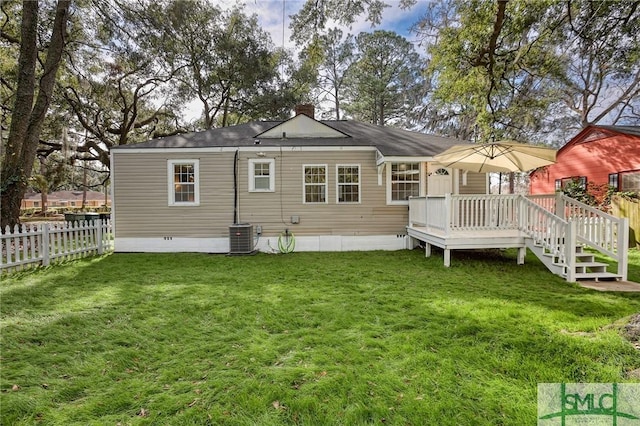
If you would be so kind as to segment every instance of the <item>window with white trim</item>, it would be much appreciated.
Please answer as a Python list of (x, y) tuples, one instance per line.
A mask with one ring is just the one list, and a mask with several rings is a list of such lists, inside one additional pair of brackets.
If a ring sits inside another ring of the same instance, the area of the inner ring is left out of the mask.
[(195, 206), (199, 205), (199, 160), (168, 160), (168, 203), (172, 206)]
[(391, 187), (391, 202), (405, 202), (412, 196), (419, 196), (420, 184), (420, 163), (391, 163), (391, 171), (390, 175)]
[(273, 192), (275, 189), (275, 159), (249, 159), (249, 192)]
[(303, 167), (304, 203), (327, 203), (327, 165), (304, 165)]
[(360, 203), (360, 165), (336, 165), (337, 185), (337, 203)]

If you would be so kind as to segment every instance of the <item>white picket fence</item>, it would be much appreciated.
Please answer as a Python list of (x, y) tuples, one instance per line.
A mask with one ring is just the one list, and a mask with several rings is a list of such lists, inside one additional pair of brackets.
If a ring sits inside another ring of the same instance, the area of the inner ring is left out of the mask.
[(8, 226), (0, 237), (0, 272), (11, 272), (30, 268), (36, 266), (46, 266), (55, 261), (64, 261), (102, 254), (113, 249), (112, 228), (110, 220), (30, 224), (16, 225), (12, 231)]

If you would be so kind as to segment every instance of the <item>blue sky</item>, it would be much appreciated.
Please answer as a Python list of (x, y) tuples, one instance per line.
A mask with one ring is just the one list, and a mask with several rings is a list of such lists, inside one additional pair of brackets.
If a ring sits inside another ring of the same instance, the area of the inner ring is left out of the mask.
[[(291, 32), (289, 28), (290, 20), (289, 16), (297, 13), (304, 3), (305, 0), (209, 0), (225, 8), (230, 8), (237, 4), (245, 4), (245, 13), (257, 15), (263, 29), (269, 33), (275, 46), (281, 46), (283, 42), (283, 4), (284, 6), (284, 47), (296, 51), (296, 45), (290, 40)], [(424, 11), (426, 2), (431, 0), (418, 0), (416, 5), (407, 10), (402, 10), (399, 6), (399, 2), (392, 0), (385, 1), (392, 6), (384, 10), (381, 24), (373, 28), (370, 22), (366, 22), (366, 15), (361, 16), (351, 27), (341, 27), (344, 33), (356, 35), (363, 31), (368, 32), (378, 29), (393, 31), (403, 36), (412, 42), (416, 42), (415, 36), (410, 35), (409, 29), (419, 18)], [(191, 120), (200, 116), (202, 108), (201, 102), (195, 100), (188, 105), (186, 113), (187, 119)], [(420, 48), (416, 47), (419, 54), (424, 53)], [(329, 27), (335, 27), (335, 23)]]
[[(284, 43), (286, 48), (295, 48), (290, 39), (291, 32), (289, 28), (290, 20), (289, 16), (295, 14), (304, 5), (304, 0), (245, 0), (246, 9), (247, 13), (257, 13), (263, 29), (271, 34), (273, 43), (277, 46), (281, 46), (283, 39), (283, 5), (284, 7)], [(376, 29), (382, 29), (394, 31), (411, 41), (415, 41), (415, 37), (409, 33), (409, 29), (421, 16), (425, 6), (426, 0), (419, 0), (415, 6), (407, 10), (400, 9), (398, 1), (386, 0), (392, 6), (385, 9), (382, 21), (380, 25), (372, 28), (371, 23), (366, 21), (364, 14), (350, 27), (343, 27), (344, 32), (356, 35), (363, 31), (372, 31)]]

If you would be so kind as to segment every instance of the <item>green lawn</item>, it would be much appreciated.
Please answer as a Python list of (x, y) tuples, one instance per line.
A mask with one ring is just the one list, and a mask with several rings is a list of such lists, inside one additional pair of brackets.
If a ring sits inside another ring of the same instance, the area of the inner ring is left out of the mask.
[[(525, 265), (516, 265), (516, 252), (454, 253), (451, 268), (443, 268), (441, 252), (426, 260), (422, 251), (391, 252), (302, 253), (240, 257), (197, 254), (117, 254), (5, 277), (0, 285), (2, 338), (0, 396), (2, 425), (171, 425), (390, 424), (397, 425), (536, 424), (536, 384), (543, 382), (628, 382), (627, 372), (640, 368), (640, 355), (619, 331), (627, 318), (640, 310), (640, 293), (601, 293), (570, 284), (551, 274), (530, 254)], [(632, 251), (629, 279), (640, 281), (640, 253)]]

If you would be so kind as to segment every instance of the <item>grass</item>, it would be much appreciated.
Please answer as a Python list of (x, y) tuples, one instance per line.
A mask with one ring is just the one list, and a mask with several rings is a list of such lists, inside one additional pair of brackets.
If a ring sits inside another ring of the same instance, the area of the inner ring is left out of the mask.
[[(551, 274), (531, 255), (525, 265), (516, 265), (515, 252), (454, 253), (451, 269), (443, 267), (441, 255), (426, 259), (421, 251), (393, 252), (309, 253), (239, 257), (197, 254), (116, 254), (9, 276), (1, 282), (2, 368), (0, 380), (0, 422), (9, 425), (204, 425), (208, 424), (249, 425), (479, 424), (484, 425), (536, 423), (536, 384), (543, 382), (628, 382), (627, 372), (640, 368), (640, 356), (618, 330), (626, 318), (640, 310), (640, 295), (589, 291)], [(629, 279), (640, 281), (640, 254), (632, 252)]]

